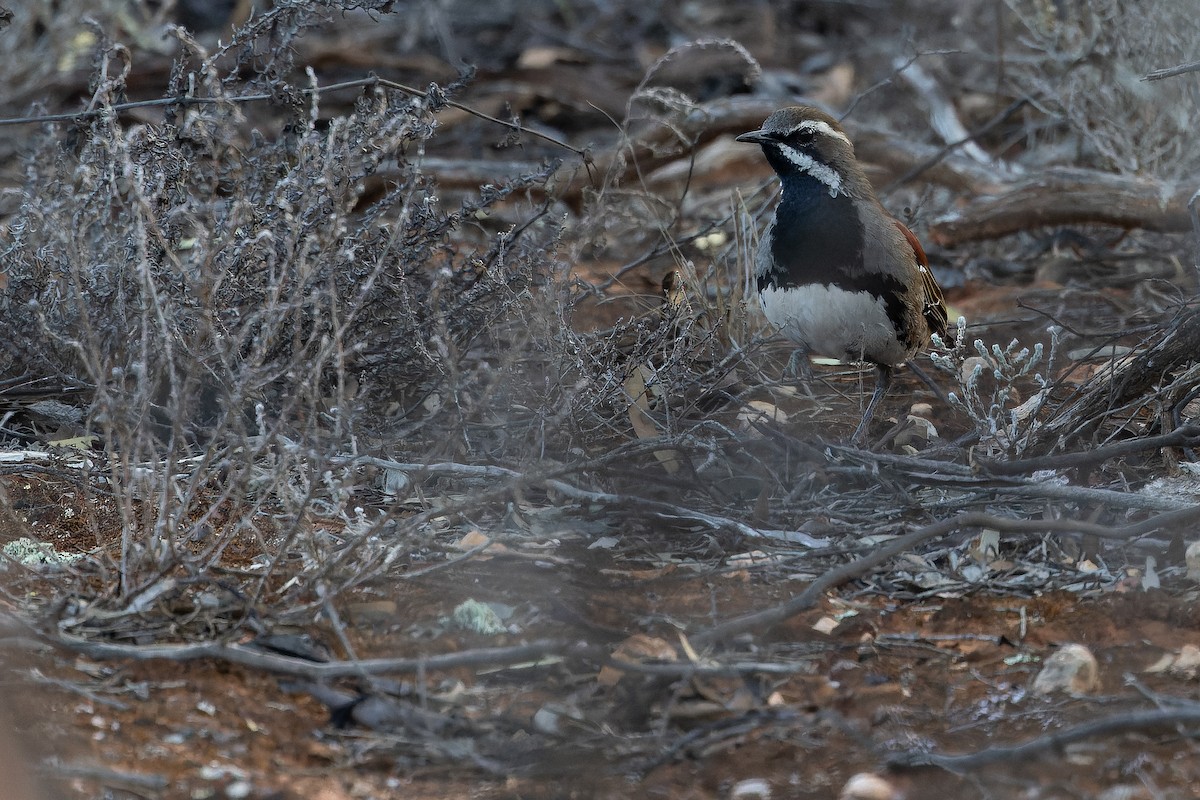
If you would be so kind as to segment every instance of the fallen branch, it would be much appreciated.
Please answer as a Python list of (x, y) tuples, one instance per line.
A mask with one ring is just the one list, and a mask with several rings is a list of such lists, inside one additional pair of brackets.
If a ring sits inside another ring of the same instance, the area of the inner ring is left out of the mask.
[(1153, 393), (1161, 383), (1164, 375), (1195, 359), (1200, 349), (1200, 309), (1189, 309), (1176, 317), (1157, 342), (1150, 346), (1139, 349), (1133, 356), (1098, 374), (1082, 390), (1077, 399), (1065, 406), (1037, 432), (1036, 445), (1047, 448), (1059, 447), (1067, 440), (1097, 426), (1113, 410)]
[[(894, 769), (908, 769), (931, 766), (954, 772), (963, 772), (980, 768), (995, 763), (1025, 760), (1049, 751), (1059, 753), (1063, 747), (1073, 743), (1097, 737), (1136, 732), (1156, 731), (1181, 725), (1200, 725), (1200, 705), (1193, 704), (1185, 707), (1119, 714), (1045, 735), (1015, 746), (989, 747), (974, 753), (959, 755), (943, 755), (927, 752), (907, 752), (888, 757), (888, 766)], [(1195, 734), (1184, 734), (1194, 738)]]
[(984, 467), (973, 470), (969, 466), (889, 453), (878, 453), (837, 445), (830, 445), (846, 458), (860, 461), (869, 468), (887, 465), (892, 471), (926, 486), (941, 485), (957, 491), (1005, 496), (1029, 500), (1053, 500), (1105, 505), (1115, 508), (1162, 512), (1171, 512), (1193, 508), (1193, 504), (1185, 500), (1136, 492), (1052, 483), (1028, 477), (1037, 469), (1061, 469), (1102, 461), (1132, 452), (1168, 446), (1185, 446), (1200, 434), (1200, 426), (1183, 426), (1175, 433), (1123, 442), (1098, 449), (1096, 459), (1088, 452), (1010, 462), (1018, 466), (1009, 471), (1006, 462), (984, 460)]
[(1151, 71), (1142, 78), (1143, 81), (1154, 81), (1189, 73), (1191, 72), (1200, 71), (1200, 61), (1196, 61), (1169, 68), (1163, 68)]
[(895, 188), (907, 184), (934, 168), (951, 153), (969, 142), (974, 142), (980, 137), (1003, 124), (1020, 110), (1030, 103), (1028, 99), (1023, 97), (1016, 100), (989, 120), (961, 139), (949, 141), (934, 154), (895, 178), (881, 190), (880, 194), (887, 194)]
[(800, 531), (787, 531), (758, 529), (732, 518), (710, 514), (660, 501), (640, 497), (596, 492), (579, 489), (561, 481), (546, 481), (546, 486), (574, 499), (626, 508), (631, 504), (641, 505), (661, 518), (697, 522), (715, 530), (727, 529), (749, 538), (769, 538), (810, 547), (823, 547), (829, 544), (828, 540), (816, 538)]
[(1111, 528), (1073, 520), (1025, 520), (1000, 517), (978, 512), (968, 512), (947, 520), (936, 522), (885, 543), (872, 553), (823, 573), (792, 599), (772, 608), (736, 617), (689, 636), (690, 642), (696, 647), (711, 646), (750, 631), (762, 632), (816, 605), (826, 592), (863, 575), (880, 564), (926, 541), (966, 528), (985, 528), (1004, 533), (1043, 533), (1048, 531), (1081, 532), (1092, 534), (1101, 532), (1108, 538), (1134, 538), (1166, 526), (1200, 520), (1200, 505), (1163, 514), (1122, 528)]
[[(1163, 512), (1183, 511), (1196, 507), (1186, 500), (1128, 491), (1121, 491), (1081, 486), (1065, 485), (1031, 479), (1021, 484), (1005, 486), (979, 487), (979, 491), (989, 491), (995, 495), (1012, 496), (1025, 499), (1039, 499), (1065, 501), (1081, 504), (1101, 504), (1115, 508)], [(968, 486), (964, 489), (971, 490), (975, 488)]]
[(1034, 227), (1097, 223), (1128, 229), (1139, 228), (1160, 232), (1181, 233), (1191, 229), (1187, 205), (1191, 192), (1142, 177), (1123, 176), (1076, 168), (1059, 168), (1046, 171), (1010, 186), (996, 196), (976, 198), (962, 209), (934, 220), (929, 229), (931, 240), (940, 246), (951, 247), (972, 241), (997, 238)]
[(169, 787), (170, 783), (167, 777), (158, 774), (130, 772), (94, 764), (78, 763), (67, 763), (51, 759), (43, 762), (38, 771), (47, 778), (96, 781), (106, 785), (135, 790), (161, 791)]
[[(61, 633), (55, 636), (40, 635), (40, 639), (49, 645), (98, 660), (164, 660), (180, 662), (210, 659), (316, 681), (371, 675), (421, 673), (452, 668), (509, 665), (544, 659), (577, 656), (610, 658), (590, 646), (546, 639), (509, 647), (486, 648), (411, 658), (388, 658), (323, 663), (267, 651), (246, 645), (211, 642), (188, 644), (131, 645), (91, 641)], [(1074, 520), (1019, 520), (972, 512), (929, 525), (885, 543), (872, 553), (823, 573), (797, 596), (779, 606), (734, 618), (688, 636), (694, 648), (709, 647), (749, 631), (764, 631), (815, 605), (825, 592), (853, 580), (878, 565), (928, 540), (965, 528), (985, 528), (1007, 533), (1075, 532), (1112, 538), (1130, 539), (1165, 527), (1193, 523), (1200, 519), (1200, 505), (1156, 516), (1118, 529)], [(616, 666), (641, 671), (620, 661)]]
[(189, 644), (128, 645), (103, 642), (91, 642), (78, 637), (61, 634), (55, 637), (43, 637), (47, 643), (96, 660), (116, 660), (141, 661), (162, 660), (180, 662), (210, 659), (316, 681), (367, 675), (412, 674), (453, 668), (510, 665), (564, 655), (572, 648), (560, 641), (544, 640), (508, 647), (486, 648), (411, 658), (390, 658), (335, 662), (318, 662), (261, 650), (250, 646), (217, 642)]
[[(448, 462), (428, 464), (398, 462), (363, 456), (355, 459), (354, 463), (368, 464), (402, 474), (448, 474), (466, 477), (501, 478), (513, 481), (513, 485), (534, 486), (540, 484), (547, 489), (579, 501), (611, 506), (626, 510), (633, 506), (644, 508), (660, 518), (695, 522), (715, 530), (730, 530), (749, 538), (767, 538), (786, 541), (810, 547), (826, 547), (829, 542), (798, 531), (765, 530), (756, 528), (733, 518), (707, 513), (662, 501), (631, 495), (620, 495), (583, 489), (556, 478), (521, 473), (504, 467), (485, 465), (471, 465)], [(652, 440), (643, 440), (649, 446), (653, 446)], [(562, 469), (553, 474), (561, 474), (569, 470)]]
[(989, 459), (976, 459), (975, 464), (982, 471), (990, 475), (1028, 475), (1041, 470), (1056, 470), (1078, 468), (1102, 463), (1107, 460), (1141, 452), (1169, 447), (1190, 447), (1200, 443), (1200, 425), (1188, 424), (1166, 434), (1131, 439), (1079, 452), (1029, 458), (1012, 461), (1001, 461)]

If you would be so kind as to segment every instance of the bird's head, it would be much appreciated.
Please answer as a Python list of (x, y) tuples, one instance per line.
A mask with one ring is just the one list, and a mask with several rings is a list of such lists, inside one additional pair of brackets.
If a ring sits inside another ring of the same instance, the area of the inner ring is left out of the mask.
[(783, 108), (770, 115), (759, 129), (736, 136), (736, 141), (759, 144), (770, 163), (786, 187), (790, 179), (805, 176), (818, 179), (834, 198), (840, 194), (856, 194), (864, 179), (855, 159), (853, 146), (840, 124), (832, 117), (819, 109), (809, 106)]

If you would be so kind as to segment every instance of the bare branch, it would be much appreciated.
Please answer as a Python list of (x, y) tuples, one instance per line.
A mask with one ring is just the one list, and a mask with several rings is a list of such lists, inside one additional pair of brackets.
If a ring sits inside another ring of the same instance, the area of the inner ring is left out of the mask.
[(1000, 762), (1025, 760), (1049, 751), (1060, 752), (1066, 745), (1092, 738), (1138, 732), (1152, 732), (1200, 723), (1200, 705), (1192, 704), (1186, 707), (1172, 708), (1118, 714), (1045, 735), (1015, 746), (989, 747), (971, 754), (951, 755), (923, 752), (900, 753), (889, 757), (888, 762), (892, 768), (912, 768), (932, 766), (955, 772), (964, 772)]
[(1136, 453), (1168, 447), (1189, 447), (1200, 443), (1200, 425), (1188, 424), (1169, 433), (1132, 439), (1079, 452), (1010, 461), (999, 461), (991, 459), (977, 459), (975, 463), (982, 470), (993, 475), (1028, 475), (1040, 470), (1071, 469), (1099, 464), (1111, 458), (1116, 458)]
[(1163, 68), (1151, 71), (1142, 78), (1143, 81), (1154, 81), (1189, 73), (1192, 72), (1200, 71), (1200, 61), (1196, 61), (1169, 68)]
[(929, 540), (966, 528), (986, 528), (1005, 533), (1043, 533), (1051, 530), (1096, 533), (1099, 529), (1107, 535), (1116, 534), (1125, 538), (1141, 535), (1167, 525), (1200, 519), (1200, 505), (1162, 515), (1116, 530), (1073, 520), (1029, 520), (1005, 518), (977, 512), (966, 513), (928, 525), (885, 543), (872, 553), (826, 572), (814, 580), (798, 595), (781, 605), (731, 619), (690, 636), (690, 641), (697, 646), (712, 646), (749, 631), (762, 632), (816, 605), (825, 593), (862, 575), (876, 566)]
[(487, 648), (413, 658), (368, 659), (359, 661), (320, 662), (264, 651), (250, 646), (215, 642), (187, 644), (130, 645), (88, 641), (82, 638), (62, 634), (45, 638), (46, 643), (99, 660), (127, 660), (136, 662), (158, 660), (182, 662), (206, 659), (213, 659), (257, 669), (314, 680), (373, 675), (418, 673), (451, 668), (509, 665), (564, 655), (570, 650), (570, 646), (555, 640), (540, 640), (525, 644), (507, 647)]
[(1077, 168), (1056, 168), (1013, 184), (995, 196), (977, 198), (962, 209), (934, 220), (929, 229), (932, 240), (942, 247), (953, 247), (967, 242), (995, 238), (1042, 226), (1100, 223), (1128, 229), (1137, 228), (1161, 232), (1180, 233), (1191, 229), (1186, 205), (1191, 193), (1144, 177), (1124, 176)]

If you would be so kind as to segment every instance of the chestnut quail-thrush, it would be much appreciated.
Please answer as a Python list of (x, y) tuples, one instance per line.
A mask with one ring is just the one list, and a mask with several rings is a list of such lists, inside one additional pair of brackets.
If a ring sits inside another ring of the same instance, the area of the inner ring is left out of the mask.
[(756, 130), (737, 136), (737, 141), (758, 144), (781, 181), (781, 197), (773, 218), (760, 239), (754, 270), (758, 293), (766, 317), (806, 355), (811, 352), (843, 360), (873, 363), (876, 367), (877, 385), (851, 441), (859, 444), (890, 384), (893, 369), (927, 346), (934, 332), (945, 338), (948, 318), (942, 293), (929, 269), (927, 257), (914, 233), (884, 210), (855, 156), (852, 144), (836, 119), (814, 107), (800, 106), (777, 110)]

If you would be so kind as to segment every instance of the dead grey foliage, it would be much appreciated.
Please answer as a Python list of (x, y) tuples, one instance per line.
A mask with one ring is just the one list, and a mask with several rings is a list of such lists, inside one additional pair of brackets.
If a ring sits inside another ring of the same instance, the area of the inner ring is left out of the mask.
[(1082, 160), (1126, 174), (1142, 174), (1172, 180), (1193, 176), (1200, 167), (1200, 149), (1195, 143), (1193, 111), (1200, 97), (1196, 82), (1188, 79), (1147, 83), (1141, 78), (1155, 69), (1193, 60), (1200, 37), (1200, 19), (1191, 0), (1128, 3), (1120, 0), (1100, 0), (1070, 7), (1042, 0), (1005, 0), (1016, 24), (1018, 56), (1008, 65), (1016, 85), (1038, 99), (1040, 106), (1067, 121)]
[[(24, 195), (2, 242), (7, 288), (0, 300), (8, 332), (0, 352), (0, 370), (85, 388), (91, 400), (87, 425), (104, 445), (96, 470), (117, 498), (123, 533), (112, 593), (124, 603), (140, 593), (162, 591), (162, 577), (176, 568), (203, 572), (239, 534), (258, 540), (265, 552), (280, 557), (304, 534), (312, 566), (373, 536), (383, 520), (354, 513), (355, 495), (373, 489), (376, 478), (350, 467), (331, 468), (334, 458), (426, 424), (442, 438), (478, 411), (461, 387), (482, 385), (517, 357), (485, 364), (471, 348), (513, 326), (552, 261), (559, 232), (540, 205), (516, 203), (522, 223), (496, 233), (475, 226), (485, 210), (542, 184), (553, 167), (483, 187), (457, 207), (446, 207), (420, 162), (446, 98), (457, 86), (431, 87), (423, 99), (373, 87), (363, 92), (348, 113), (322, 114), (321, 95), (276, 52), (325, 9), (361, 7), (348, 2), (309, 9), (285, 4), (244, 28), (222, 52), (213, 55), (179, 31), (180, 50), (165, 94), (207, 100), (168, 108), (161, 121), (143, 122), (105, 112), (72, 124), (47, 124), (29, 139)], [(94, 107), (104, 109), (125, 97), (130, 53), (97, 30)], [(238, 97), (266, 89), (284, 111), (277, 128), (251, 128)], [(315, 509), (354, 535), (329, 539), (301, 529), (298, 518)], [(220, 537), (211, 537), (214, 514), (227, 502), (249, 503), (245, 516)], [(371, 194), (370, 178), (387, 164), (392, 183), (380, 194)], [(238, 71), (251, 62), (260, 68), (245, 82)]]

